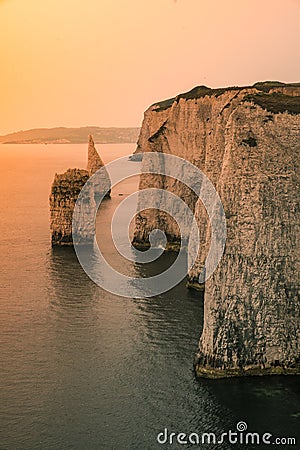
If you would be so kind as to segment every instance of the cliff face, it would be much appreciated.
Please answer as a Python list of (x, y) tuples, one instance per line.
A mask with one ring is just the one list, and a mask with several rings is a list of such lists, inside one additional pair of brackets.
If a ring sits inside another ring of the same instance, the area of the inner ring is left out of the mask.
[[(227, 222), (227, 237), (224, 255), (215, 272), (205, 284), (205, 309), (204, 326), (195, 363), (195, 369), (198, 376), (217, 377), (250, 374), (279, 373), (300, 373), (299, 362), (300, 326), (299, 198), (300, 172), (299, 162), (300, 142), (300, 87), (259, 83), (253, 87), (211, 90), (204, 87), (197, 88), (190, 92), (152, 106), (146, 111), (139, 141), (141, 151), (165, 152), (187, 159), (201, 169), (213, 183), (222, 200)], [(200, 288), (198, 277), (204, 264), (210, 242), (210, 229), (205, 211), (200, 200), (190, 194), (179, 184), (164, 177), (144, 174), (141, 178), (140, 187), (162, 187), (185, 199), (194, 213), (200, 229), (200, 247), (197, 259), (189, 274), (189, 285)], [(146, 246), (148, 233), (162, 223), (170, 242), (179, 242), (179, 232), (171, 219), (158, 211), (146, 210), (137, 216), (134, 244)]]
[[(54, 180), (52, 186), (49, 200), (50, 206), (50, 226), (52, 246), (56, 246), (73, 245), (72, 228), (72, 222), (73, 212), (77, 199), (82, 188), (91, 176), (105, 165), (102, 161), (95, 148), (92, 136), (89, 136), (88, 159), (87, 169), (68, 169), (64, 174), (55, 174)], [(108, 191), (106, 198), (110, 196), (110, 181), (107, 172), (103, 172), (94, 185), (93, 192), (88, 193), (78, 207), (80, 208), (79, 214), (84, 215), (86, 236), (81, 236), (85, 243), (93, 243), (95, 232), (95, 222), (92, 212), (95, 207), (95, 198), (103, 192)], [(80, 242), (75, 243), (80, 244)]]

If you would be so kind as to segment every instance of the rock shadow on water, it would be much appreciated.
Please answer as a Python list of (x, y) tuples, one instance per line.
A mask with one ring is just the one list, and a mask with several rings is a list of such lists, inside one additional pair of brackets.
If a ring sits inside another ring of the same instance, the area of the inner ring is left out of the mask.
[(74, 309), (78, 310), (83, 309), (90, 308), (92, 303), (94, 302), (98, 287), (90, 280), (82, 268), (78, 260), (74, 249), (72, 246), (68, 247), (60, 247), (58, 246), (51, 249), (49, 260), (49, 271), (53, 293), (51, 297), (51, 308), (57, 311), (59, 309), (69, 309), (71, 314)]
[[(205, 386), (207, 390), (214, 399), (223, 409), (228, 411), (231, 418), (230, 428), (236, 432), (236, 424), (241, 421), (247, 422), (247, 432), (256, 432), (262, 434), (269, 432), (275, 437), (295, 437), (298, 443), (299, 437), (300, 412), (299, 409), (300, 391), (297, 377), (273, 376), (256, 376), (244, 378), (232, 378), (216, 380), (202, 379), (198, 379), (197, 383), (202, 386)], [(258, 448), (253, 445), (251, 448)]]
[[(155, 346), (164, 343), (165, 351), (174, 354), (181, 355), (180, 357), (191, 361), (187, 363), (192, 365), (192, 358), (196, 348), (198, 339), (201, 332), (203, 320), (203, 303), (204, 297), (203, 292), (186, 289), (186, 278), (168, 291), (156, 296), (134, 300), (139, 312), (143, 319), (141, 322), (147, 330), (145, 336), (149, 344)], [(147, 264), (135, 264), (136, 276), (144, 278), (151, 277), (163, 272), (172, 266), (177, 256), (177, 252), (165, 252), (157, 260)], [(187, 351), (184, 350), (185, 346), (189, 347), (190, 351), (186, 348)]]

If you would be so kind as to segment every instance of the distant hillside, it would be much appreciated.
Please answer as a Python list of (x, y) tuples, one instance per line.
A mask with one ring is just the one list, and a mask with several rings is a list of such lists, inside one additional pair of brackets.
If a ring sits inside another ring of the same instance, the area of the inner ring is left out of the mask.
[(87, 143), (89, 133), (93, 135), (95, 143), (105, 144), (106, 143), (134, 143), (137, 141), (140, 129), (138, 128), (110, 128), (90, 127), (72, 128), (58, 127), (56, 128), (43, 128), (21, 131), (8, 134), (0, 137), (0, 143), (6, 144), (21, 143), (27, 143), (34, 144), (43, 143), (47, 144), (54, 143), (60, 144), (69, 143)]

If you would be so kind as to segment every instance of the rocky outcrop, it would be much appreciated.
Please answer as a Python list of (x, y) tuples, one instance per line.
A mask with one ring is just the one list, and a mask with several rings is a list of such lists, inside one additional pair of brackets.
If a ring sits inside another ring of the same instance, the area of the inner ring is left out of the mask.
[[(64, 174), (56, 174), (51, 188), (50, 201), (50, 220), (51, 238), (52, 246), (61, 245), (59, 246), (69, 245), (73, 245), (72, 230), (72, 220), (74, 207), (79, 194), (81, 190), (89, 178), (89, 174), (87, 170), (73, 169), (68, 169)], [(93, 195), (89, 195), (86, 199), (85, 203), (86, 209), (82, 212), (89, 221), (92, 220), (89, 213), (92, 203), (94, 203), (94, 199)], [(94, 224), (90, 223), (88, 228), (90, 232), (90, 242), (93, 242), (94, 230)]]
[[(300, 142), (300, 85), (285, 85), (281, 83), (258, 83), (252, 87), (220, 89), (213, 90), (203, 86), (169, 100), (153, 105), (146, 111), (139, 141), (140, 151), (165, 152), (187, 159), (201, 169), (213, 183), (222, 200), (227, 222), (227, 237), (224, 255), (216, 270), (205, 284), (205, 307), (204, 326), (195, 362), (195, 371), (198, 376), (214, 378), (229, 376), (256, 374), (300, 373), (300, 321), (299, 200), (300, 170), (299, 164)], [(192, 210), (199, 225), (200, 247), (197, 259), (189, 274), (189, 286), (203, 288), (198, 279), (205, 262), (210, 241), (210, 228), (202, 202), (192, 195), (180, 184), (161, 176), (142, 174), (139, 187), (162, 187), (169, 190), (186, 201)], [(133, 243), (137, 246), (148, 246), (148, 233), (157, 227), (164, 230), (173, 249), (180, 244), (180, 234), (172, 219), (159, 211), (145, 210), (138, 215)]]
[(90, 177), (91, 176), (104, 166), (104, 164), (97, 151), (95, 147), (95, 146), (92, 135), (88, 135), (88, 161), (86, 169), (89, 173)]
[[(52, 186), (49, 200), (50, 206), (50, 226), (52, 246), (58, 246), (73, 245), (72, 226), (73, 211), (78, 197), (83, 187), (90, 177), (103, 167), (104, 165), (95, 148), (92, 136), (90, 135), (89, 140), (87, 169), (68, 169), (64, 174), (55, 174), (54, 180)], [(76, 243), (92, 244), (94, 239), (95, 231), (95, 221), (93, 213), (97, 196), (107, 192), (106, 197), (110, 197), (110, 181), (106, 170), (101, 172), (90, 190), (80, 202), (78, 214), (84, 216), (85, 226), (84, 233), (82, 232)]]
[[(96, 173), (100, 169), (105, 166), (95, 147), (92, 135), (89, 135), (88, 150), (88, 162), (86, 170), (88, 171), (90, 177)], [(103, 192), (108, 192), (105, 196), (106, 198), (110, 198), (110, 180), (106, 171), (102, 171), (98, 173), (98, 174), (94, 184), (94, 194), (96, 199), (98, 195), (101, 196)]]

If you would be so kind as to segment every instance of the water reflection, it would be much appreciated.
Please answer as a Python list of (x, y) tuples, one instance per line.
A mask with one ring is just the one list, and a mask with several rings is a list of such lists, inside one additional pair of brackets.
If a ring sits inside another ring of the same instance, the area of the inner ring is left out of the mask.
[[(269, 432), (277, 436), (296, 436), (299, 419), (299, 388), (296, 378), (266, 377), (260, 378), (213, 380), (195, 380), (192, 365), (203, 322), (203, 293), (186, 289), (184, 281), (165, 294), (151, 298), (137, 299), (126, 299), (107, 293), (91, 282), (80, 266), (72, 248), (52, 249), (49, 270), (53, 293), (50, 304), (50, 308), (54, 317), (54, 353), (63, 355), (51, 362), (57, 366), (54, 371), (59, 387), (59, 398), (49, 401), (49, 415), (52, 419), (53, 426), (59, 426), (54, 418), (58, 405), (72, 408), (76, 407), (78, 399), (70, 400), (76, 388), (86, 403), (76, 423), (80, 429), (79, 421), (84, 420), (97, 424), (98, 435), (106, 433), (102, 448), (145, 448), (145, 442), (155, 442), (156, 434), (167, 427), (170, 432), (214, 432), (219, 435), (224, 431), (235, 428), (237, 422), (244, 419), (251, 431)], [(145, 264), (134, 264), (135, 276), (149, 277), (168, 268), (176, 258), (176, 254), (168, 253), (162, 255), (156, 262)], [(231, 448), (223, 444), (210, 446), (210, 448)], [(133, 446), (133, 437), (138, 446)], [(116, 426), (120, 432), (116, 436)], [(74, 436), (79, 436), (74, 428)], [(124, 409), (128, 412), (125, 418)]]
[(269, 377), (260, 377), (236, 378), (225, 380), (212, 381), (208, 380), (202, 380), (201, 383), (205, 384), (209, 392), (215, 396), (216, 400), (226, 408), (232, 411), (233, 425), (241, 420), (247, 421), (249, 431), (257, 431), (261, 433), (269, 432), (278, 437), (284, 436), (297, 437), (299, 434), (300, 416), (299, 402), (300, 394), (299, 381), (296, 376), (284, 377), (271, 376)]
[[(230, 429), (234, 430), (237, 423), (242, 420), (246, 421), (250, 431), (256, 431), (262, 433), (269, 432), (276, 436), (297, 436), (300, 422), (299, 405), (300, 388), (297, 377), (263, 377), (237, 378), (218, 380), (192, 379), (191, 371), (192, 361), (203, 326), (203, 293), (187, 290), (183, 281), (176, 287), (163, 295), (149, 299), (135, 300), (141, 320), (140, 324), (143, 346), (149, 348), (149, 352), (157, 351), (161, 354), (160, 367), (167, 365), (166, 378), (163, 385), (171, 385), (178, 405), (184, 405), (184, 410), (192, 413), (179, 421), (183, 424), (187, 422), (189, 427), (196, 430), (222, 432)], [(137, 268), (142, 276), (152, 276), (158, 269), (163, 270), (171, 264), (177, 255), (165, 254), (160, 259), (160, 264), (153, 267), (149, 264)], [(162, 402), (166, 391), (162, 391), (160, 399)], [(188, 390), (181, 389), (185, 382), (188, 386)], [(246, 448), (241, 445), (234, 448)], [(170, 406), (173, 401), (168, 399)], [(168, 374), (172, 380), (167, 379)]]
[(88, 278), (78, 262), (76, 255), (72, 247), (56, 247), (51, 249), (49, 257), (49, 272), (53, 294), (50, 301), (50, 307), (59, 314), (59, 309), (68, 310), (71, 315), (76, 315), (76, 311), (83, 310), (91, 307), (95, 299), (97, 289), (94, 283)]
[[(203, 431), (208, 430), (222, 431), (225, 426), (227, 413), (205, 386), (196, 382), (193, 374), (192, 363), (200, 333), (203, 316), (203, 299), (200, 294), (186, 289), (184, 282), (165, 294), (157, 297), (137, 300), (124, 299), (105, 292), (91, 282), (82, 270), (72, 249), (54, 249), (51, 256), (50, 273), (55, 295), (50, 304), (55, 318), (55, 344), (57, 353), (61, 353), (64, 359), (57, 364), (57, 375), (65, 388), (59, 392), (70, 407), (74, 407), (77, 402), (66, 400), (66, 395), (72, 395), (74, 385), (81, 391), (80, 383), (84, 383), (88, 373), (89, 386), (85, 386), (85, 398), (88, 402), (89, 412), (83, 409), (82, 415), (92, 414), (93, 418), (98, 424), (98, 433), (105, 433), (104, 448), (147, 448), (147, 441), (151, 448), (155, 448), (156, 434), (165, 426), (174, 431), (187, 430)], [(161, 256), (158, 262), (135, 267), (137, 276), (150, 276), (169, 267), (177, 255), (169, 253)], [(50, 401), (52, 418), (57, 407), (57, 402)], [(113, 434), (116, 426), (119, 430), (118, 435)], [(133, 435), (137, 446), (133, 445)], [(123, 416), (126, 408), (127, 416)]]

